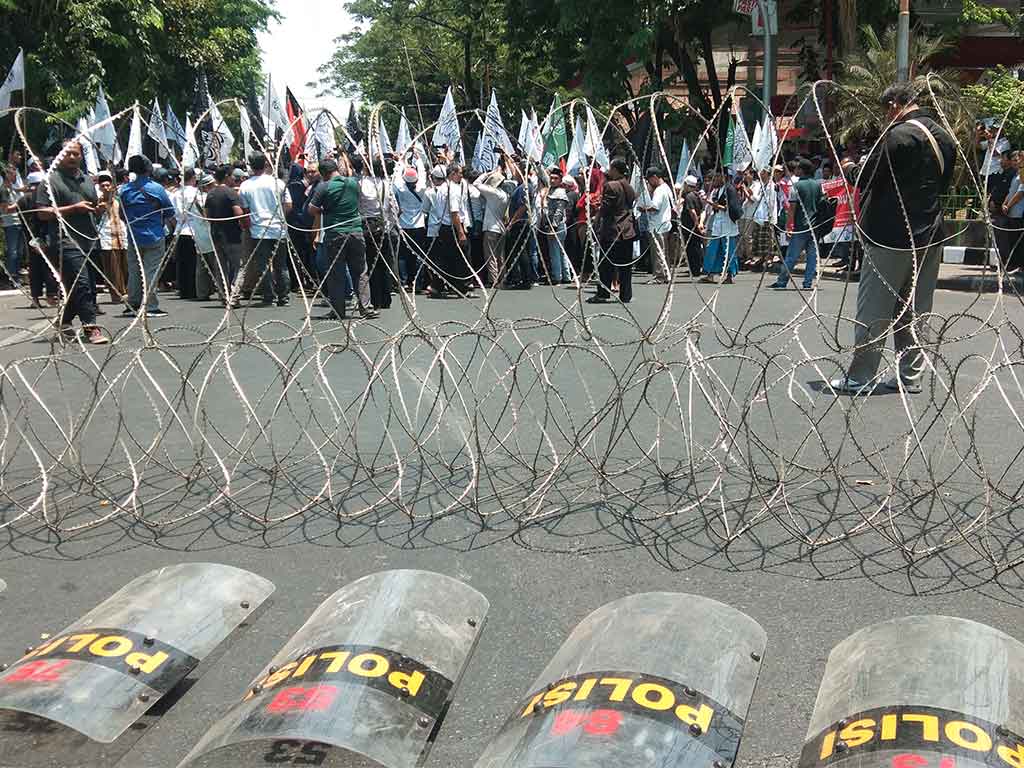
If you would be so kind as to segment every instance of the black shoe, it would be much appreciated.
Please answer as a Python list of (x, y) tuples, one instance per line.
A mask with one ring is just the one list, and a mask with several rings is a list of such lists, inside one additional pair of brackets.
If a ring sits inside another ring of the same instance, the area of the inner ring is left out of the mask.
[(95, 313), (97, 315), (106, 315), (107, 313), (99, 307), (97, 306)]
[(283, 307), (288, 306), (289, 302), (286, 298), (285, 300), (277, 300), (276, 305), (279, 307)]
[(323, 315), (314, 316), (313, 319), (319, 321), (330, 321), (345, 320), (344, 316), (340, 316), (334, 312), (330, 312)]
[(156, 309), (145, 313), (150, 317), (161, 318), (169, 316), (167, 312), (161, 309)]
[(596, 296), (597, 295), (589, 297), (585, 301), (589, 304), (601, 304), (608, 303), (608, 299), (604, 297)]
[(122, 317), (135, 317), (138, 313), (138, 309), (134, 308), (128, 307), (121, 312), (119, 316)]
[(375, 309), (360, 310), (360, 316), (364, 319), (374, 319), (379, 317), (379, 312)]

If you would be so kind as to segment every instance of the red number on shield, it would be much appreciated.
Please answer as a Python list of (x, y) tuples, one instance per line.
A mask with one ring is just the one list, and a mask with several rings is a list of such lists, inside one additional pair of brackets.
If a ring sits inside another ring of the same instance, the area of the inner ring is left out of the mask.
[(54, 682), (59, 680), (61, 676), (61, 670), (69, 664), (68, 660), (49, 661), (39, 660), (21, 665), (2, 679), (6, 682), (30, 681), (35, 682)]
[(322, 711), (327, 709), (336, 697), (337, 687), (324, 685), (307, 688), (301, 687), (292, 687), (281, 690), (267, 706), (267, 712), (275, 714), (296, 711)]
[(615, 733), (621, 724), (622, 716), (621, 712), (613, 710), (598, 710), (593, 712), (584, 727), (584, 731), (589, 734), (596, 735), (604, 735)]
[(590, 713), (571, 710), (559, 712), (554, 719), (551, 729), (552, 735), (562, 736), (582, 726), (585, 733), (592, 735), (605, 735), (615, 733), (621, 725), (622, 715), (619, 711), (604, 709), (606, 710), (596, 710)]

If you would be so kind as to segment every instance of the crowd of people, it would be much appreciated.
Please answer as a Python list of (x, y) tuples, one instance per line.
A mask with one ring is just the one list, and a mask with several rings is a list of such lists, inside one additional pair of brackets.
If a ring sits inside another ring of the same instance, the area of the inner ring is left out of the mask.
[[(912, 88), (894, 85), (882, 98), (894, 121), (870, 157), (794, 158), (766, 169), (699, 167), (676, 185), (664, 170), (650, 166), (634, 189), (627, 159), (614, 157), (605, 170), (590, 160), (573, 175), (560, 164), (545, 168), (499, 151), (495, 169), (484, 173), (457, 163), (448, 148), (374, 157), (338, 152), (315, 163), (301, 154), (286, 166), (260, 153), (234, 165), (176, 170), (155, 166), (145, 155), (130, 156), (126, 167), (85, 174), (80, 140), (68, 140), (55, 158), (29, 163), (23, 180), (17, 154), (5, 168), (0, 193), (6, 249), (5, 272), (16, 286), (28, 274), (33, 306), (60, 305), (59, 333), (73, 338), (76, 317), (88, 342), (102, 344), (111, 340), (97, 323), (102, 293), (128, 317), (164, 318), (160, 295), (173, 290), (183, 300), (210, 301), (215, 295), (224, 307), (286, 306), (297, 289), (328, 311), (317, 319), (342, 320), (352, 311), (373, 319), (402, 291), (435, 299), (476, 297), (477, 288), (527, 290), (537, 285), (594, 286), (586, 302), (632, 301), (634, 271), (646, 272), (650, 283), (668, 283), (680, 276), (722, 286), (733, 285), (739, 269), (779, 272), (770, 289), (790, 287), (798, 260), (805, 260), (802, 288), (814, 288), (822, 258), (833, 257), (841, 275), (858, 276), (863, 253), (875, 253), (858, 294), (857, 352), (848, 376), (830, 383), (836, 391), (859, 392), (876, 373), (881, 353), (878, 340), (899, 322), (893, 311), (928, 311), (937, 271), (942, 195), (948, 190), (955, 159), (952, 138), (914, 103)], [(990, 182), (1004, 240), (1019, 239), (1024, 218), (1024, 185), (1010, 149), (1003, 147)], [(907, 354), (900, 374), (906, 386), (919, 380), (921, 357)], [(895, 332), (898, 352), (920, 343), (902, 327)], [(870, 212), (859, 213), (862, 193), (874, 202)]]

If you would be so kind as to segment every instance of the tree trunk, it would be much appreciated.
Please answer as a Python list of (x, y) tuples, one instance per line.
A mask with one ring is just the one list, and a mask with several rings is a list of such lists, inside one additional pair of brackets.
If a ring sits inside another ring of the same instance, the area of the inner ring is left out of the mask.
[(711, 28), (709, 26), (702, 30), (701, 41), (702, 56), (706, 66), (713, 104), (716, 109), (722, 104), (722, 93), (716, 65), (714, 60)]
[(713, 110), (702, 88), (694, 60), (685, 44), (685, 38), (680, 29), (677, 18), (673, 20), (671, 31), (665, 31), (667, 39), (664, 40), (664, 48), (672, 60), (677, 70), (682, 76), (687, 85), (687, 97), (689, 105), (706, 119), (711, 117)]
[(840, 44), (843, 54), (849, 54), (855, 51), (857, 46), (857, 0), (838, 0), (838, 24), (840, 32)]

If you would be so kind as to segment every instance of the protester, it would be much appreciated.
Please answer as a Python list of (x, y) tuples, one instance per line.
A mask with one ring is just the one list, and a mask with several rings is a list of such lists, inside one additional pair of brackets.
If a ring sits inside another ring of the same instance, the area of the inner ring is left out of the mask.
[(1008, 193), (1007, 200), (1003, 203), (1002, 210), (1004, 216), (1001, 229), (996, 231), (997, 241), (1001, 240), (999, 247), (1003, 267), (1007, 274), (1016, 274), (1024, 265), (1024, 247), (1021, 242), (1024, 231), (1024, 166), (1018, 153), (1017, 161), (1018, 169)]
[(379, 315), (371, 305), (363, 229), (359, 213), (359, 182), (347, 157), (342, 155), (340, 168), (334, 161), (328, 160), (320, 163), (320, 171), (325, 183), (318, 186), (309, 204), (314, 228), (324, 227), (325, 275), (324, 281), (331, 312), (316, 319), (327, 320), (343, 320), (346, 314), (343, 270), (348, 270), (355, 279), (355, 290), (361, 316), (365, 318), (374, 318)]
[(722, 171), (717, 171), (712, 177), (712, 189), (705, 209), (703, 228), (710, 235), (704, 255), (703, 271), (704, 275), (700, 281), (704, 283), (716, 283), (721, 274), (723, 284), (732, 284), (738, 271), (737, 246), (740, 232), (738, 222), (742, 215), (742, 207), (738, 193), (733, 185)]
[(989, 209), (995, 231), (995, 241), (1001, 263), (1005, 266), (1010, 261), (1012, 244), (1016, 240), (1008, 212), (1009, 206), (1005, 206), (1010, 197), (1014, 180), (1018, 177), (1017, 153), (1008, 145), (999, 156), (1000, 171), (987, 176), (989, 200)]
[(182, 185), (170, 193), (177, 223), (175, 251), (176, 271), (176, 282), (179, 298), (189, 300), (196, 298), (197, 252), (194, 231), (193, 218), (189, 213), (197, 204), (199, 193), (195, 168), (186, 168), (182, 177)]
[(216, 252), (212, 235), (211, 224), (205, 216), (206, 201), (216, 182), (214, 176), (204, 172), (198, 179), (198, 193), (194, 202), (186, 211), (192, 231), (197, 253), (197, 261), (194, 284), (195, 298), (200, 301), (209, 301), (213, 292), (219, 283), (218, 278), (219, 267), (216, 257)]
[(18, 183), (16, 166), (8, 165), (3, 170), (3, 178), (0, 184), (0, 220), (4, 230), (6, 274), (13, 288), (20, 288), (20, 276), (23, 254), (22, 228), (17, 213), (17, 202), (21, 195), (19, 191), (22, 185)]
[(446, 170), (440, 166), (435, 166), (430, 172), (431, 185), (424, 194), (422, 211), (426, 217), (426, 233), (428, 245), (424, 260), (423, 279), (429, 284), (426, 290), (428, 296), (434, 292), (435, 275), (440, 267), (438, 239), (447, 198), (442, 196), (442, 190), (446, 190)]
[(925, 349), (935, 342), (928, 322), (939, 270), (942, 232), (941, 196), (947, 193), (955, 171), (956, 143), (939, 122), (917, 105), (915, 87), (908, 82), (889, 87), (880, 98), (892, 121), (862, 169), (857, 184), (863, 193), (861, 221), (865, 246), (864, 264), (858, 290), (854, 356), (846, 375), (829, 382), (836, 393), (857, 394), (873, 386), (881, 361), (883, 347), (891, 329), (894, 340), (897, 374), (883, 384), (886, 388), (910, 393), (921, 392), (921, 380), (927, 365)]
[(264, 154), (256, 154), (250, 160), (250, 165), (255, 175), (243, 182), (239, 189), (239, 197), (243, 211), (248, 215), (250, 235), (255, 242), (253, 254), (254, 270), (259, 281), (263, 306), (270, 306), (275, 303), (281, 307), (288, 305), (290, 287), (288, 263), (288, 250), (284, 242), (286, 235), (286, 217), (292, 209), (291, 198), (284, 182), (275, 176), (273, 166)]
[(484, 202), (483, 238), (487, 279), (487, 287), (500, 288), (506, 276), (505, 245), (507, 231), (506, 218), (510, 199), (507, 189), (507, 184), (502, 167), (504, 159), (494, 171), (480, 175), (474, 184), (479, 191)]
[(306, 156), (301, 153), (290, 167), (287, 187), (292, 203), (291, 209), (287, 215), (288, 236), (298, 258), (297, 270), (291, 270), (295, 285), (306, 283), (315, 272), (310, 233), (311, 222), (306, 205), (306, 201), (311, 188), (307, 183), (316, 171), (312, 168), (304, 168), (299, 161), (304, 161)]
[(856, 231), (854, 211), (859, 211), (859, 190), (850, 181), (851, 176), (856, 172), (856, 167), (853, 163), (847, 162), (841, 166), (839, 176), (823, 183), (823, 192), (827, 197), (835, 200), (835, 213), (831, 232), (825, 237), (832, 245), (831, 255), (837, 259), (836, 266), (840, 267), (840, 274), (854, 274), (856, 270), (856, 259), (854, 248)]
[(395, 197), (399, 211), (400, 244), (398, 258), (399, 280), (406, 291), (420, 293), (424, 285), (419, 276), (419, 263), (427, 248), (426, 218), (423, 211), (424, 197), (426, 190), (426, 184), (416, 166), (400, 163), (393, 184)]
[(671, 281), (672, 271), (675, 265), (671, 257), (670, 241), (672, 228), (673, 206), (673, 194), (670, 186), (664, 179), (663, 171), (655, 167), (650, 167), (645, 174), (645, 179), (648, 189), (648, 202), (640, 208), (648, 215), (648, 224), (651, 241), (650, 256), (652, 263), (653, 283), (667, 283)]
[(97, 176), (99, 202), (104, 206), (97, 224), (101, 254), (102, 276), (107, 286), (110, 304), (125, 304), (128, 298), (127, 279), (128, 270), (127, 255), (127, 236), (126, 225), (112, 174), (108, 171), (102, 171)]
[(386, 259), (385, 226), (383, 215), (383, 207), (385, 183), (374, 171), (381, 171), (378, 164), (372, 170), (361, 157), (357, 156), (351, 159), (351, 166), (357, 178), (359, 187), (359, 213), (361, 220), (370, 292), (370, 305), (378, 310), (390, 308), (392, 277)]
[(469, 262), (469, 246), (467, 224), (470, 220), (468, 185), (463, 179), (463, 167), (457, 163), (451, 163), (447, 170), (447, 181), (437, 190), (437, 197), (442, 207), (436, 246), (438, 252), (438, 266), (434, 275), (434, 283), (430, 298), (444, 298), (449, 289), (464, 298), (476, 298), (468, 278)]
[(704, 231), (702, 222), (705, 203), (701, 198), (698, 189), (700, 185), (699, 179), (693, 175), (689, 175), (684, 178), (680, 220), (681, 224), (681, 233), (686, 254), (689, 273), (692, 278), (699, 277), (702, 273), (704, 253)]
[(603, 303), (608, 301), (613, 281), (618, 278), (619, 298), (622, 303), (630, 303), (632, 296), (633, 243), (637, 235), (633, 217), (636, 194), (625, 176), (629, 169), (623, 158), (612, 159), (602, 191), (599, 224), (599, 242), (603, 252), (598, 264), (599, 280), (596, 294), (587, 299), (587, 303)]
[(38, 187), (36, 199), (38, 219), (47, 222), (48, 258), (57, 266), (66, 292), (66, 300), (58, 322), (61, 335), (65, 338), (74, 338), (73, 319), (79, 317), (85, 340), (94, 344), (107, 344), (110, 338), (95, 325), (96, 315), (95, 295), (89, 279), (87, 262), (95, 253), (98, 257), (98, 237), (94, 218), (99, 202), (94, 183), (81, 171), (82, 151), (79, 141), (71, 140), (65, 143), (58, 156), (55, 167)]
[(760, 171), (759, 179), (750, 185), (754, 205), (751, 217), (752, 225), (751, 238), (753, 259), (749, 267), (756, 271), (764, 271), (774, 259), (775, 251), (775, 233), (778, 216), (777, 193), (775, 184), (772, 179), (772, 170), (765, 168)]
[(216, 255), (214, 269), (215, 285), (223, 305), (238, 309), (239, 303), (235, 290), (243, 255), (243, 243), (241, 222), (244, 216), (239, 195), (232, 185), (231, 167), (223, 165), (214, 170), (215, 187), (206, 196), (205, 212), (211, 226), (211, 234)]
[(563, 177), (560, 167), (554, 166), (546, 173), (547, 183), (541, 191), (541, 230), (547, 246), (548, 258), (550, 264), (548, 281), (550, 285), (568, 284), (572, 282), (572, 270), (565, 245), (569, 212), (569, 202), (568, 195), (563, 185)]
[(802, 287), (806, 290), (813, 288), (816, 275), (818, 246), (815, 229), (819, 209), (823, 204), (822, 182), (813, 177), (813, 165), (808, 159), (802, 159), (798, 166), (798, 180), (793, 186), (790, 192), (790, 210), (792, 214), (792, 233), (786, 255), (781, 268), (778, 280), (769, 287), (782, 290), (788, 286), (792, 270), (801, 255), (806, 251), (806, 264)]
[(44, 182), (46, 175), (40, 171), (32, 171), (26, 178), (25, 194), (18, 199), (17, 206), (29, 252), (29, 274), (31, 306), (40, 310), (45, 287), (47, 305), (52, 307), (57, 305), (59, 301), (55, 269), (50, 260), (45, 240), (46, 236), (46, 223), (38, 218), (36, 202), (39, 187)]
[(150, 177), (154, 167), (146, 156), (137, 155), (129, 158), (128, 169), (136, 178), (119, 187), (118, 194), (122, 211), (128, 225), (128, 307), (122, 314), (130, 317), (139, 312), (145, 300), (145, 313), (151, 317), (164, 317), (168, 314), (159, 307), (158, 282), (165, 255), (165, 226), (174, 227), (175, 222), (173, 205), (164, 187)]

